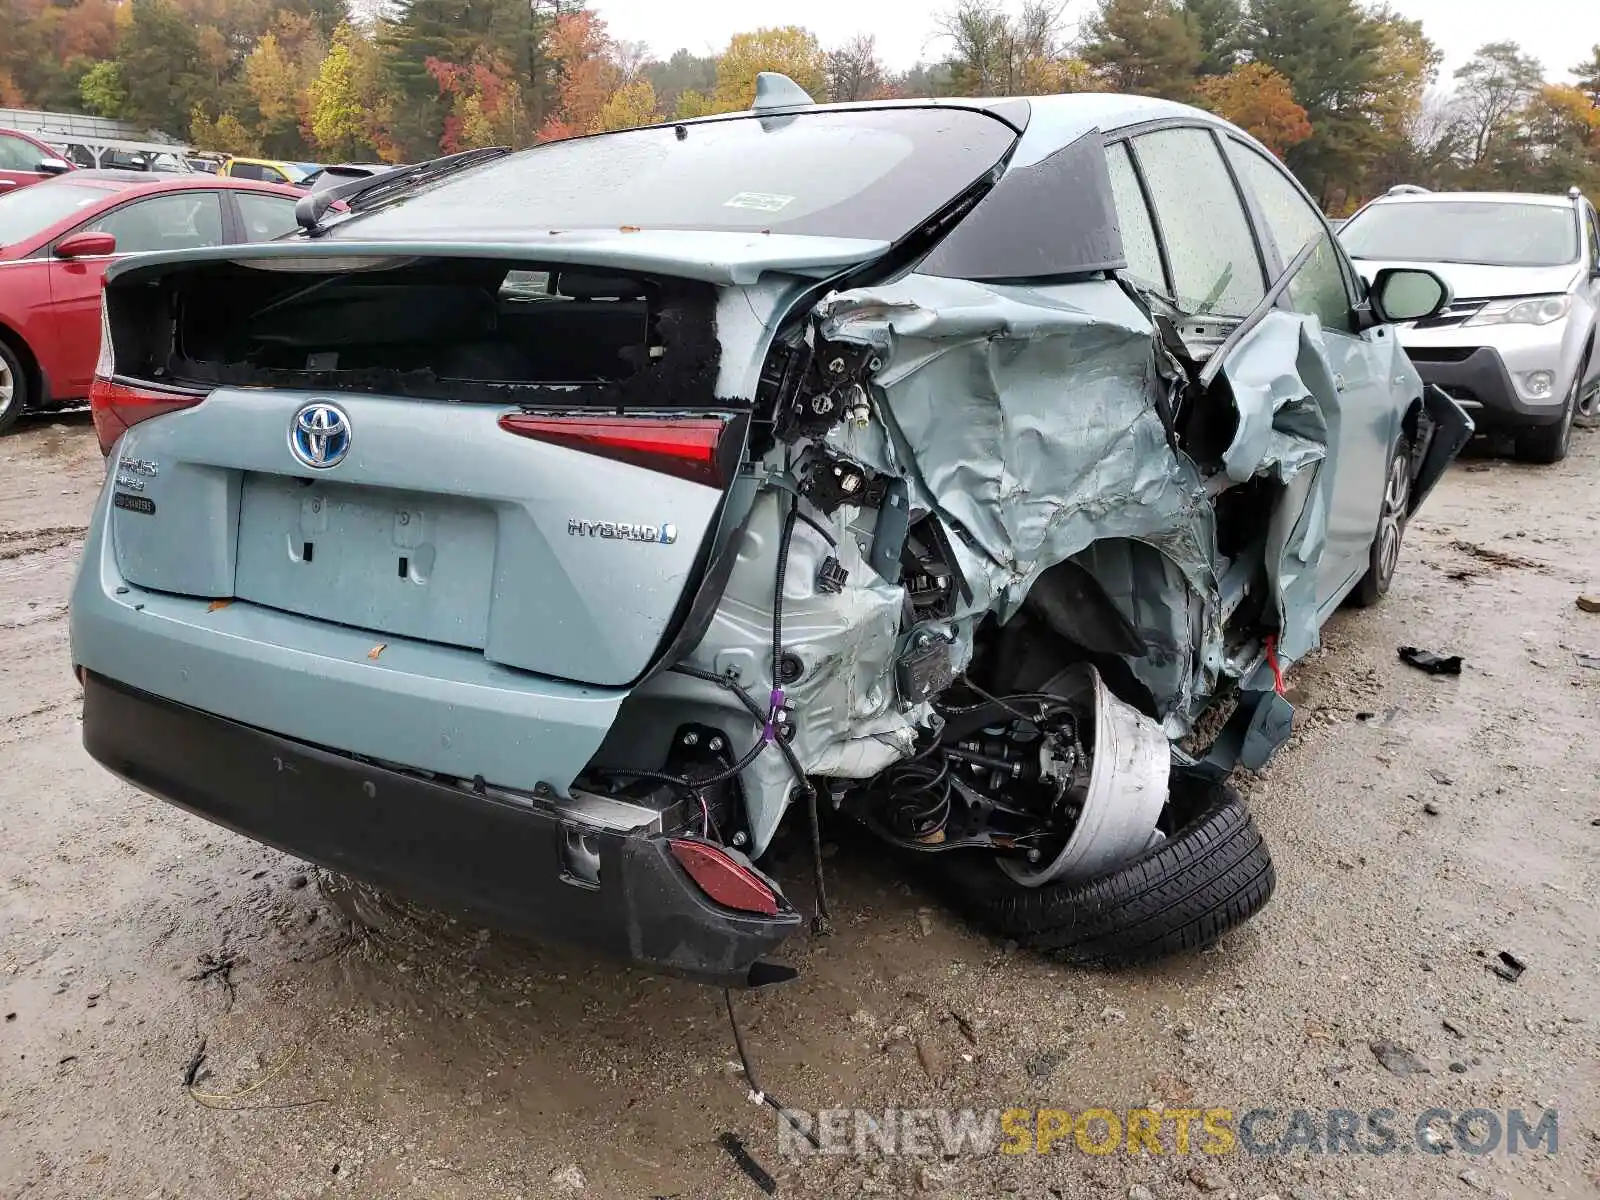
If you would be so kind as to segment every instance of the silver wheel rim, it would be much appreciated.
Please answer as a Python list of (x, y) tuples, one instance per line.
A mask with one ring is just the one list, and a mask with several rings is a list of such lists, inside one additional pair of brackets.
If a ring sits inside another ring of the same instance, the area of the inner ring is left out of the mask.
[(10, 409), (15, 400), (16, 392), (16, 382), (9, 364), (4, 358), (0, 358), (0, 417), (4, 416)]
[(1593, 418), (1600, 414), (1600, 383), (1585, 396), (1581, 396), (1577, 405), (1578, 413), (1586, 418)]
[(1564, 454), (1570, 443), (1570, 437), (1579, 405), (1581, 389), (1581, 374), (1579, 379), (1575, 380), (1564, 409), (1562, 420), (1562, 429), (1559, 446)]
[(1405, 455), (1396, 455), (1392, 462), (1385, 493), (1378, 534), (1378, 562), (1380, 582), (1386, 587), (1397, 569), (1411, 484), (1408, 460)]

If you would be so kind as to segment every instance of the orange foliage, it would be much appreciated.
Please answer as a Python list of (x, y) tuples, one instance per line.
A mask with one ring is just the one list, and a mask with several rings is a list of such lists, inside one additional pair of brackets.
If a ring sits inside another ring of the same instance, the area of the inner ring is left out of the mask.
[(117, 35), (117, 21), (116, 6), (109, 0), (83, 0), (73, 7), (64, 9), (56, 32), (58, 51), (63, 60), (75, 57), (98, 59), (109, 59), (115, 50)]
[(1227, 75), (1206, 78), (1199, 83), (1197, 90), (1201, 104), (1209, 110), (1243, 128), (1281, 159), (1289, 149), (1311, 137), (1313, 131), (1306, 110), (1296, 102), (1289, 79), (1262, 63), (1249, 63), (1236, 68)]
[[(603, 20), (588, 11), (579, 10), (562, 14), (556, 18), (547, 43), (547, 52), (558, 65), (561, 76), (559, 87), (559, 113), (550, 122), (581, 131), (590, 129), (595, 123), (603, 106), (621, 81), (621, 74), (610, 57), (612, 42)], [(541, 130), (540, 140), (557, 140), (544, 136)]]

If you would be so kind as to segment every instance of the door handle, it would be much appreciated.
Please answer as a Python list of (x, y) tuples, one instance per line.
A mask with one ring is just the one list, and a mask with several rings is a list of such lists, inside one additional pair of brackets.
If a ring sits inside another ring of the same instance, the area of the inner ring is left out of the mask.
[(10, 189), (17, 186), (17, 182), (13, 180), (0, 179), (0, 190)]
[(1347, 382), (1345, 376), (1341, 373), (1337, 373), (1333, 376), (1333, 380), (1336, 390), (1341, 393), (1346, 392)]

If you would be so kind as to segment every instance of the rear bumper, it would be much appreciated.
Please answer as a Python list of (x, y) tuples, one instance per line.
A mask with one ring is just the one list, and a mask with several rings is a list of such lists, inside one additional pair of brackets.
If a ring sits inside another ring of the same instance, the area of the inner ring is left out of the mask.
[[(801, 917), (784, 903), (775, 918), (735, 912), (711, 902), (678, 866), (664, 837), (596, 830), (549, 811), (313, 747), (128, 688), (92, 672), (84, 672), (83, 744), (97, 761), (139, 788), (228, 828), (336, 871), (439, 907), (466, 913), (497, 927), (547, 940), (565, 941), (662, 972), (729, 987), (750, 983), (752, 967), (794, 931)], [(575, 881), (564, 868), (569, 840), (582, 834), (600, 862), (598, 886)]]

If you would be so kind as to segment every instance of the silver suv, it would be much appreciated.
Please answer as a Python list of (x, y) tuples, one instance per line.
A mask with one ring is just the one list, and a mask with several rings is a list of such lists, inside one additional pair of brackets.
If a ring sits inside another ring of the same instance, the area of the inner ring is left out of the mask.
[(1593, 420), (1600, 405), (1600, 354), (1597, 350), (1597, 326), (1600, 322), (1600, 224), (1594, 207), (1575, 187), (1566, 197), (1503, 193), (1435, 193), (1403, 185), (1367, 205), (1340, 230), (1340, 237), (1359, 270), (1370, 280), (1382, 268), (1425, 264), (1451, 285), (1455, 299), (1444, 312), (1400, 327), (1400, 340), (1425, 380), (1441, 387), (1467, 409), (1480, 429), (1506, 429), (1513, 433), (1518, 458), (1548, 464), (1565, 458), (1575, 417)]

